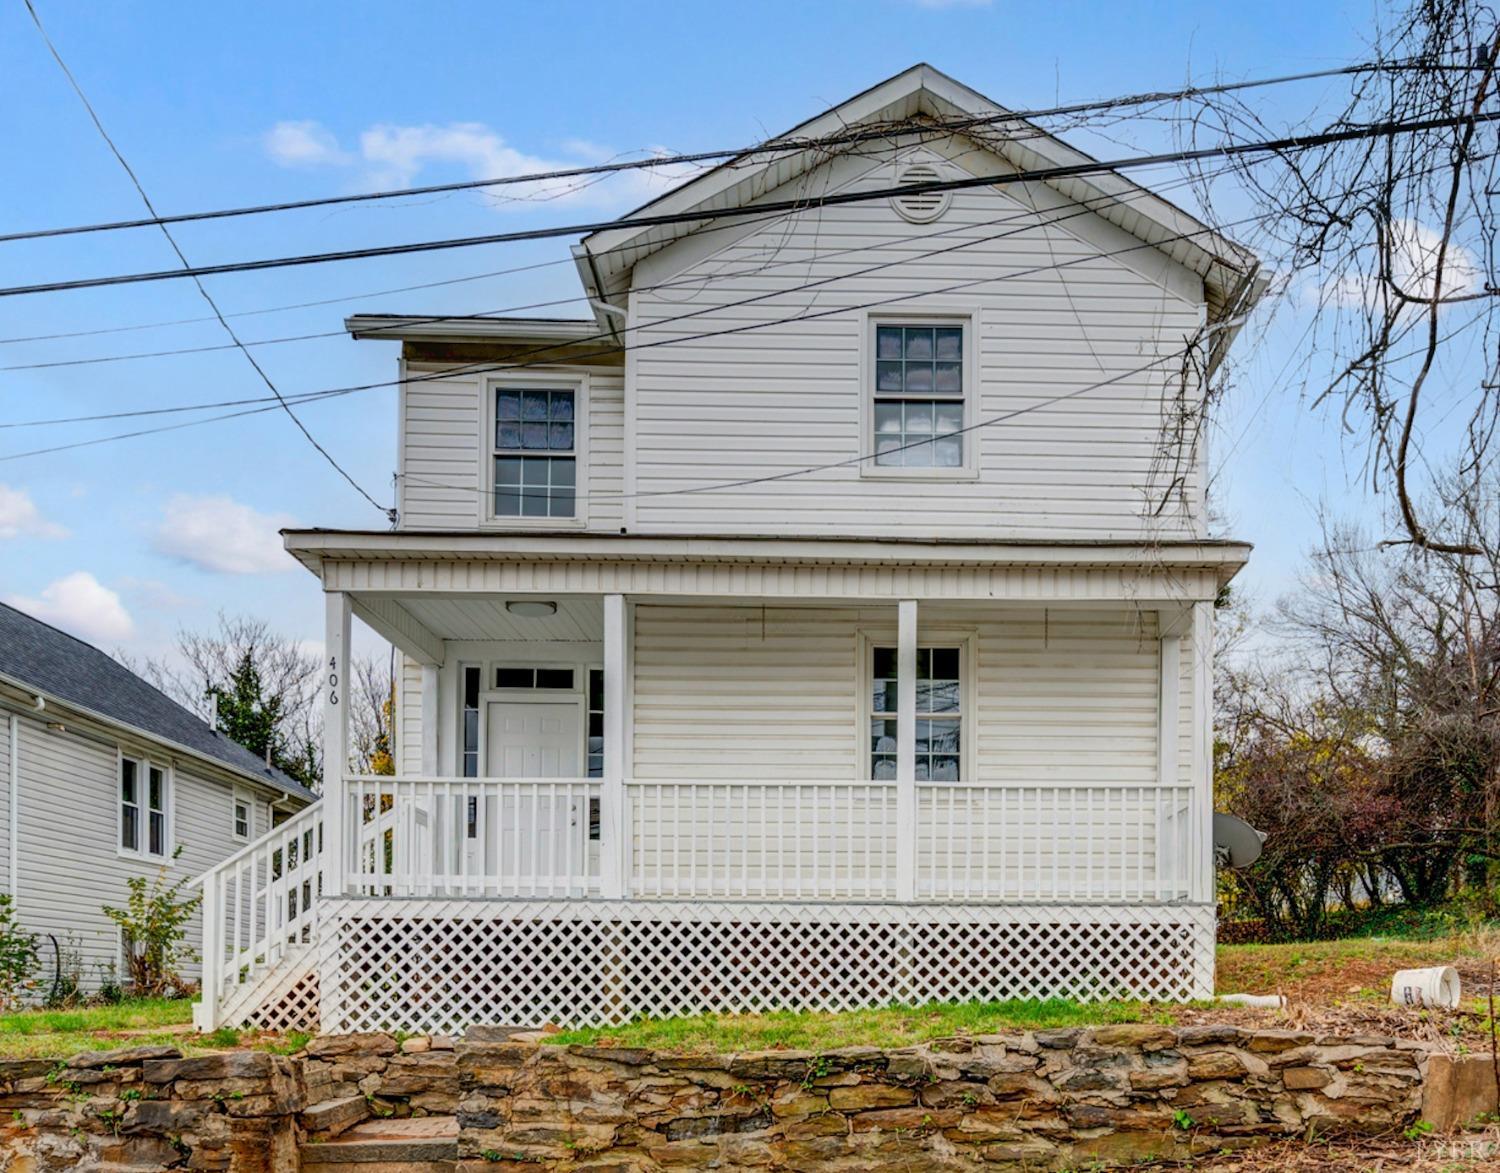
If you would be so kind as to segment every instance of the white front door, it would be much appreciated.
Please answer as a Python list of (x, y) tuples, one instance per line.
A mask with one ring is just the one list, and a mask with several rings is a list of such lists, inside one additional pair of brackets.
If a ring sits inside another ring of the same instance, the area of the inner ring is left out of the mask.
[(579, 778), (580, 706), (575, 702), (493, 701), (488, 704), (486, 726), (486, 776), (498, 778)]
[[(587, 799), (575, 791), (561, 793), (542, 786), (506, 790), (499, 804), (473, 802), (466, 819), (468, 866), (471, 874), (498, 870), (524, 888), (526, 875), (542, 880), (576, 872), (594, 847), (586, 841)], [(499, 779), (581, 778), (582, 708), (577, 701), (504, 700), (487, 702), (485, 729), (486, 776)]]

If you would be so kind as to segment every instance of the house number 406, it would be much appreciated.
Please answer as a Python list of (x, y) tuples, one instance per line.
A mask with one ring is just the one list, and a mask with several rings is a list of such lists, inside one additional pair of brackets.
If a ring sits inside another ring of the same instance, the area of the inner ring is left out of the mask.
[(339, 702), (337, 690), (339, 681), (336, 657), (329, 657), (329, 672), (327, 680), (328, 686), (328, 703), (336, 706)]

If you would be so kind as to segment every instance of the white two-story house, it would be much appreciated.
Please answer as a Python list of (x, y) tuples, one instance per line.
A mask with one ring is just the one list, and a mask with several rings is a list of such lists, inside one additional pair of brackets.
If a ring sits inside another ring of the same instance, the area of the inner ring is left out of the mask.
[(285, 543), (326, 592), (328, 763), (346, 760), (343, 682), (352, 617), (394, 642), (402, 655), (396, 777), (329, 776), (324, 800), (210, 875), (204, 1021), (449, 1031), (477, 1022), (586, 1024), (672, 1014), (1034, 996), (1194, 998), (1212, 991), (1215, 917), (1211, 829), (1210, 659), (1214, 601), (1249, 551), (1207, 532), (1199, 389), (1262, 287), (1254, 258), (1171, 204), (924, 64), (798, 126), (774, 146), (709, 170), (573, 248), (590, 313), (576, 319), (356, 315), (353, 336), (399, 342), (399, 523), (393, 531), (289, 530)]

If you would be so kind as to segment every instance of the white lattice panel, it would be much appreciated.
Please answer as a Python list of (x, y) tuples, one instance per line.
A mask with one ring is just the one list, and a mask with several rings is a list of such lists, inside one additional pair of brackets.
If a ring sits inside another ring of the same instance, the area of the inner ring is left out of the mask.
[(842, 1010), (931, 1001), (1066, 997), (1083, 1000), (1128, 997), (1173, 1001), (1209, 996), (1213, 981), (1214, 908), (1207, 906), (1035, 906), (1014, 908), (756, 903), (348, 900), (327, 902), (323, 910), (320, 968), (322, 1029), (335, 1033), (377, 1030), (455, 1033), (475, 1023), (609, 1025), (644, 1016), (789, 1010)]

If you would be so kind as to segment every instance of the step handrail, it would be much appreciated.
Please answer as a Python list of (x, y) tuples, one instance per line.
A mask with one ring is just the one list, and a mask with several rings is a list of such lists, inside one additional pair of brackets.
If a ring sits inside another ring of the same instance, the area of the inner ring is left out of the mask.
[[(333, 845), (322, 843), (323, 809), (321, 802), (314, 802), (190, 881), (202, 889), (201, 986), (198, 1021), (201, 1030), (215, 1029), (226, 999), (276, 965), (290, 949), (286, 936), (316, 938), (318, 909), (326, 851)], [(232, 895), (234, 908), (226, 911), (226, 899)]]

